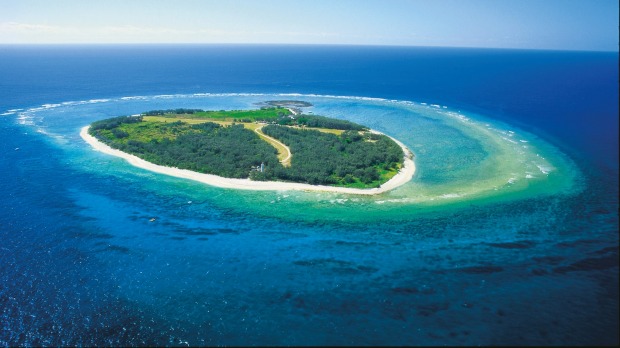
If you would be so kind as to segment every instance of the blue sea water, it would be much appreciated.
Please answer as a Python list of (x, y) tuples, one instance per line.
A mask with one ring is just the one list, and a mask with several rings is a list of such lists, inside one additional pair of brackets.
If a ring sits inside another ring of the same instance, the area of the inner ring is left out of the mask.
[[(618, 345), (618, 53), (436, 48), (317, 46), (168, 46), (0, 46), (0, 193), (0, 345), (361, 345), (578, 345)], [(415, 152), (418, 169), (412, 182), (388, 194), (373, 198), (285, 192), (259, 193), (219, 189), (136, 169), (123, 161), (93, 151), (78, 137), (79, 128), (97, 119), (166, 107), (250, 108), (257, 101), (282, 98), (312, 101), (314, 113), (355, 120), (399, 138)]]

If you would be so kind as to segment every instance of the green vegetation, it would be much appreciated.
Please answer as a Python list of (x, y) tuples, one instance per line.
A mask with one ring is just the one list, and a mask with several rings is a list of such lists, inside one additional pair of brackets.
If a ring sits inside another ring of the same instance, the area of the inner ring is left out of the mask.
[[(152, 163), (232, 178), (250, 178), (254, 180), (274, 180), (362, 188), (378, 187), (397, 173), (403, 162), (403, 153), (401, 148), (387, 136), (372, 133), (365, 127), (351, 122), (312, 115), (293, 115), (286, 109), (273, 107), (256, 110), (208, 111), (192, 109), (158, 110), (147, 112), (135, 117), (125, 116), (94, 122), (89, 130), (90, 134), (112, 147), (137, 156)], [(239, 119), (262, 123), (235, 123)], [(291, 155), (285, 160), (285, 153), (290, 150)]]
[(312, 115), (300, 115), (295, 118), (287, 117), (278, 119), (277, 123), (281, 125), (296, 126), (314, 128), (321, 128), (343, 130), (348, 130), (367, 131), (368, 128), (352, 122), (344, 120), (334, 119), (322, 116)]
[(339, 136), (313, 130), (303, 130), (271, 125), (263, 128), (265, 134), (277, 139), (289, 146), (293, 154), (290, 168), (276, 168), (273, 172), (273, 179), (328, 185), (365, 188), (370, 187), (377, 187), (397, 173), (403, 163), (403, 153), (401, 148), (387, 136), (370, 133), (362, 133), (355, 131), (346, 131)]
[[(280, 165), (276, 156), (277, 151), (266, 142), (260, 139), (253, 131), (245, 129), (242, 125), (234, 125), (226, 127), (210, 122), (202, 123), (193, 125), (179, 121), (170, 123), (157, 122), (121, 123), (117, 128), (111, 129), (91, 128), (88, 132), (103, 142), (124, 152), (130, 153), (152, 163), (232, 178), (247, 178), (252, 168), (263, 164), (268, 167), (275, 167)], [(117, 136), (120, 131), (124, 136)]]
[(362, 131), (367, 130), (367, 128), (349, 121), (329, 118), (323, 116), (311, 115), (302, 115), (296, 116), (292, 114), (290, 110), (278, 106), (276, 107), (266, 107), (254, 110), (231, 110), (207, 111), (199, 109), (182, 109), (154, 110), (142, 113), (145, 117), (157, 116), (166, 118), (200, 120), (221, 121), (247, 123), (256, 122), (274, 123), (282, 125), (343, 130), (358, 130)]
[(116, 117), (108, 119), (93, 122), (90, 127), (90, 131), (105, 130), (111, 130), (123, 124), (130, 124), (142, 122), (142, 117), (120, 116), (121, 117)]
[(223, 121), (246, 122), (274, 122), (281, 118), (284, 118), (292, 114), (288, 109), (280, 107), (268, 107), (254, 110), (231, 110), (207, 111), (199, 109), (184, 109), (154, 110), (143, 113), (142, 116), (161, 116), (169, 118), (202, 119), (218, 120)]

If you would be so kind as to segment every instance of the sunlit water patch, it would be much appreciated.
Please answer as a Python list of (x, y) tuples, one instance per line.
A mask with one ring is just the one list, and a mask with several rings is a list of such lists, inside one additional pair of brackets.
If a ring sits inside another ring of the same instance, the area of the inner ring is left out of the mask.
[[(581, 190), (579, 171), (572, 161), (555, 147), (534, 135), (483, 116), (441, 105), (373, 98), (290, 94), (216, 94), (200, 93), (186, 95), (129, 96), (113, 99), (97, 99), (48, 104), (23, 110), (8, 110), (7, 113), (16, 114), (17, 122), (45, 136), (67, 153), (67, 164), (83, 171), (106, 177), (118, 177), (142, 188), (168, 196), (183, 196), (189, 201), (208, 201), (223, 208), (288, 219), (314, 221), (323, 219), (344, 221), (374, 219), (405, 219), (411, 215), (449, 207), (538, 197), (560, 193), (565, 195)], [(96, 152), (79, 137), (79, 129), (97, 120), (110, 117), (135, 114), (152, 109), (197, 108), (213, 110), (257, 108), (257, 103), (276, 99), (293, 99), (307, 101), (314, 104), (303, 111), (336, 118), (351, 120), (387, 134), (399, 140), (412, 150), (417, 169), (414, 178), (406, 184), (391, 191), (373, 196), (364, 196), (319, 192), (287, 191), (267, 191), (259, 192), (223, 189), (149, 172), (132, 166), (123, 160)]]

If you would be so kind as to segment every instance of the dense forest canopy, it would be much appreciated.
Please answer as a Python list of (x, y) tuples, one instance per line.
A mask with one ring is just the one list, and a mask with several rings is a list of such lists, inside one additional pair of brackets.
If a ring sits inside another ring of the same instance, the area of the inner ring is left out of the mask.
[(254, 132), (246, 129), (241, 125), (236, 125), (225, 127), (212, 122), (191, 125), (182, 121), (168, 123), (158, 122), (121, 123), (117, 128), (95, 130), (90, 133), (107, 144), (122, 151), (133, 154), (152, 163), (232, 178), (247, 178), (252, 168), (264, 164), (271, 167), (279, 166), (275, 149), (257, 136)]
[(356, 131), (346, 131), (339, 136), (314, 130), (304, 130), (274, 125), (263, 128), (264, 133), (277, 139), (289, 146), (293, 154), (291, 167), (285, 169), (277, 168), (273, 169), (273, 179), (287, 180), (307, 183), (346, 186), (377, 187), (386, 180), (382, 180), (382, 174), (397, 172), (403, 160), (403, 152), (399, 145), (386, 136), (370, 133), (361, 134)]
[(296, 126), (314, 128), (320, 128), (344, 130), (351, 130), (366, 131), (368, 128), (349, 121), (336, 119), (315, 115), (307, 115), (303, 114), (296, 117), (286, 117), (278, 119), (277, 124), (281, 125)]
[[(89, 129), (90, 134), (112, 147), (135, 155), (152, 163), (232, 178), (250, 178), (254, 180), (274, 180), (361, 188), (378, 187), (396, 174), (403, 164), (403, 152), (399, 145), (387, 136), (370, 132), (366, 127), (347, 121), (313, 115), (293, 114), (288, 110), (278, 107), (269, 107), (256, 110), (210, 111), (195, 109), (156, 110), (143, 113), (139, 116), (122, 116), (94, 122)], [(278, 160), (278, 151), (268, 142), (259, 137), (258, 130), (286, 145), (292, 153), (291, 165), (285, 167)], [(252, 123), (240, 121), (250, 119)], [(163, 117), (144, 117), (157, 115)]]

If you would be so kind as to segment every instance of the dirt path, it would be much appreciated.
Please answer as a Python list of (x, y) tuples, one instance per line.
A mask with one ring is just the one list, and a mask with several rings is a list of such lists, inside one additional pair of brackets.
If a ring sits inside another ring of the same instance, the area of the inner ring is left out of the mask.
[(262, 125), (257, 128), (253, 130), (263, 139), (268, 142), (277, 149), (278, 153), (278, 157), (282, 165), (286, 167), (291, 167), (291, 162), (292, 154), (289, 147), (277, 140), (269, 136), (265, 135), (262, 131)]

